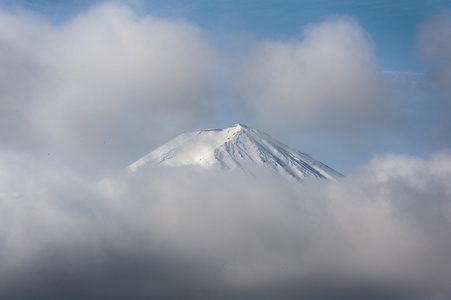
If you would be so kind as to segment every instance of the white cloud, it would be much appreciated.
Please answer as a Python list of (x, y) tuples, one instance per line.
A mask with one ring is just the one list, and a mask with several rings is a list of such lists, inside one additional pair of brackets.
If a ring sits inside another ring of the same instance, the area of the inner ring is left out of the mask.
[[(2, 135), (5, 145), (19, 147), (37, 135), (51, 146), (64, 148), (58, 150), (89, 154), (95, 159), (80, 163), (95, 164), (107, 156), (109, 162), (124, 159), (125, 153), (132, 151), (142, 154), (149, 150), (149, 140), (162, 132), (178, 133), (184, 127), (211, 119), (215, 104), (211, 100), (216, 82), (218, 60), (214, 50), (208, 43), (199, 29), (183, 20), (166, 20), (137, 15), (126, 6), (102, 5), (76, 17), (61, 26), (51, 25), (33, 15), (22, 13), (2, 13), (0, 30), (1, 48), (1, 105), (4, 116), (2, 120)], [(107, 140), (112, 147), (107, 152), (102, 143)], [(172, 123), (170, 129), (164, 128), (163, 123)], [(85, 144), (90, 143), (87, 151)]]
[(285, 127), (297, 127), (322, 130), (340, 127), (349, 130), (357, 124), (363, 125), (388, 119), (388, 95), (383, 77), (377, 66), (374, 47), (368, 33), (351, 18), (338, 17), (322, 22), (305, 26), (302, 30), (302, 38), (289, 41), (263, 40), (256, 45), (248, 58), (242, 65), (242, 74), (238, 84), (242, 92), (242, 97), (247, 103), (251, 112), (264, 123), (270, 121)]

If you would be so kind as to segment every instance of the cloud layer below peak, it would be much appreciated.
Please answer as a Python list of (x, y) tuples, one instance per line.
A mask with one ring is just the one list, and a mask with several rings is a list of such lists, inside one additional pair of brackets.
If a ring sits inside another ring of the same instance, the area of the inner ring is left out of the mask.
[(30, 299), (38, 295), (52, 300), (63, 296), (68, 299), (139, 299), (143, 298), (196, 299), (201, 296), (210, 299), (260, 299), (312, 297), (330, 300), (338, 295), (351, 299), (373, 299), (376, 295), (390, 299), (416, 299), (420, 296), (450, 296), (449, 283), (451, 254), (451, 204), (450, 200), (451, 158), (448, 154), (438, 154), (427, 160), (400, 156), (378, 157), (352, 176), (338, 183), (310, 182), (296, 186), (263, 179), (217, 177), (188, 170), (164, 169), (106, 178), (99, 182), (89, 181), (68, 170), (51, 168), (41, 165), (25, 172), (16, 158), (2, 159), (0, 217), (0, 294), (7, 298)]

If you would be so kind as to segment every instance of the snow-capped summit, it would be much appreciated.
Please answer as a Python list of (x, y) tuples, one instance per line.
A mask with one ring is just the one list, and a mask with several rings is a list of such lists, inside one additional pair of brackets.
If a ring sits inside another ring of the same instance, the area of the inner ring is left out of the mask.
[(196, 166), (210, 170), (221, 170), (226, 171), (230, 170), (252, 174), (263, 172), (298, 180), (309, 178), (322, 178), (333, 180), (339, 179), (342, 175), (329, 167), (315, 160), (308, 155), (292, 149), (286, 145), (277, 141), (267, 134), (241, 124), (237, 124), (225, 129), (207, 129), (195, 132), (182, 134), (151, 152), (132, 164), (127, 168), (128, 172), (134, 172), (145, 167), (159, 164), (172, 167), (187, 166)]

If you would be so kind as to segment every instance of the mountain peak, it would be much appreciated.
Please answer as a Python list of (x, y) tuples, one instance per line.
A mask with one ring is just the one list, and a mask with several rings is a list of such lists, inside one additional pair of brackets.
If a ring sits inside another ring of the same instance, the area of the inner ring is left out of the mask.
[(262, 172), (297, 180), (302, 180), (306, 178), (324, 178), (332, 180), (342, 177), (342, 175), (325, 165), (315, 160), (308, 155), (292, 149), (286, 145), (277, 141), (265, 133), (248, 127), (242, 124), (237, 124), (224, 129), (205, 129), (200, 131), (182, 134), (148, 154), (126, 168), (130, 173), (152, 165), (163, 165), (172, 167), (189, 166), (196, 166), (206, 170), (235, 171), (253, 175)]
[(240, 130), (245, 129), (249, 129), (246, 125), (239, 123), (236, 124), (231, 126), (230, 128), (238, 128)]
[(242, 131), (249, 130), (249, 129), (246, 125), (238, 123), (227, 128), (223, 129), (212, 128), (200, 130), (199, 133), (210, 132), (221, 132), (233, 135), (234, 134), (237, 132)]

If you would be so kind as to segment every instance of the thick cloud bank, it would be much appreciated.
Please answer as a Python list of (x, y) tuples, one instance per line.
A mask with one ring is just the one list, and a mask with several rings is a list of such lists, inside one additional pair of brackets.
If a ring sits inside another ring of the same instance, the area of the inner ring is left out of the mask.
[(323, 299), (428, 299), (439, 296), (450, 296), (451, 256), (451, 155), (438, 154), (427, 160), (400, 156), (378, 157), (354, 175), (338, 183), (310, 182), (294, 186), (286, 183), (260, 179), (217, 177), (188, 170), (164, 169), (106, 178), (98, 182), (90, 182), (65, 169), (46, 167), (46, 162), (31, 162), (11, 155), (3, 155), (0, 176), (0, 295), (6, 299), (272, 299), (298, 299), (304, 297)]

